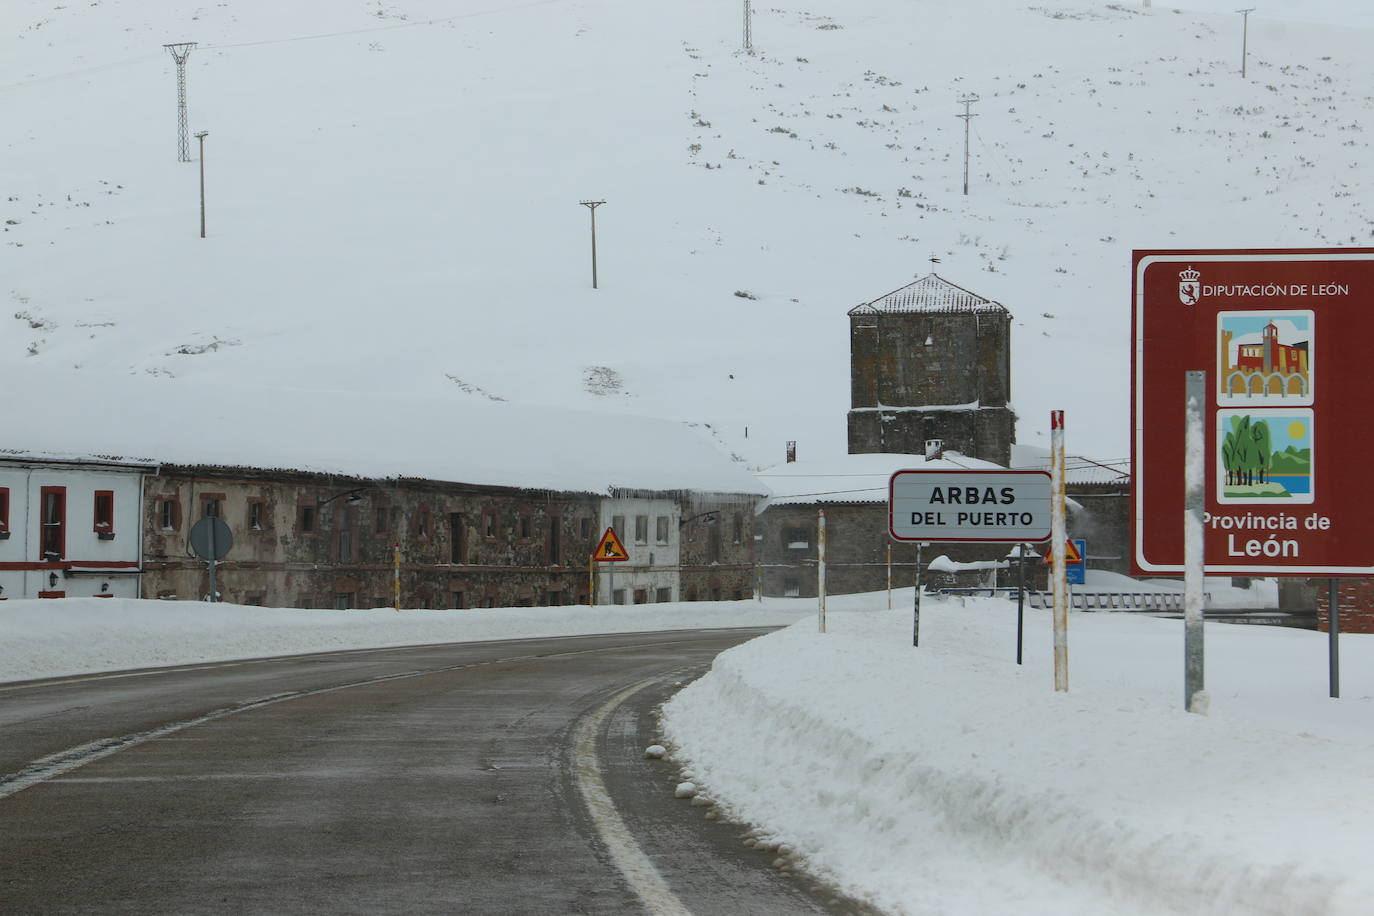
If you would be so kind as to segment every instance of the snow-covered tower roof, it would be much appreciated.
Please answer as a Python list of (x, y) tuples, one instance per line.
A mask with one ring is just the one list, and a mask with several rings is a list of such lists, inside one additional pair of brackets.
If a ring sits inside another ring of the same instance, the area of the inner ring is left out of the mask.
[(951, 283), (933, 272), (918, 280), (890, 292), (872, 301), (858, 305), (849, 311), (848, 315), (945, 312), (987, 312), (992, 311), (1006, 313), (1006, 308), (998, 302), (991, 300)]

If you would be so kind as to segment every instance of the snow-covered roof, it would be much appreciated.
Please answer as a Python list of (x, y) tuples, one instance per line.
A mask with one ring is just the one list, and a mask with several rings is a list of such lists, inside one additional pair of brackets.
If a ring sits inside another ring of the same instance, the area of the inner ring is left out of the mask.
[(828, 503), (853, 503), (886, 502), (889, 495), (889, 481), (894, 472), (906, 469), (937, 470), (1003, 470), (1000, 465), (966, 456), (954, 451), (946, 451), (943, 458), (927, 460), (921, 455), (887, 453), (853, 454), (833, 458), (783, 464), (763, 470), (757, 475), (773, 494), (760, 506), (759, 512), (771, 506)]
[(613, 488), (765, 495), (767, 490), (748, 471), (722, 453), (701, 433), (682, 423), (623, 414), (538, 407), (475, 399), (456, 393), (451, 399), (398, 397), (386, 394), (174, 384), (135, 376), (113, 377), (104, 374), (82, 387), (83, 372), (53, 373), (46, 386), (36, 384), (34, 368), (19, 376), (11, 367), (0, 372), (0, 382), (11, 391), (43, 391), (43, 397), (9, 398), (0, 432), (0, 447), (36, 457), (80, 458), (121, 455), (171, 464), (294, 470), (366, 478), (416, 478), (458, 483), (607, 494)]
[(936, 274), (932, 273), (918, 280), (850, 310), (849, 315), (890, 313), (991, 311), (1006, 312), (1005, 306), (951, 283)]
[[(1097, 460), (1081, 456), (1066, 455), (1065, 462), (1066, 485), (1114, 484), (1125, 485), (1130, 482), (1130, 458), (1103, 459)], [(1011, 463), (1013, 469), (1050, 469), (1049, 449), (1037, 446), (1014, 444), (1012, 448)]]

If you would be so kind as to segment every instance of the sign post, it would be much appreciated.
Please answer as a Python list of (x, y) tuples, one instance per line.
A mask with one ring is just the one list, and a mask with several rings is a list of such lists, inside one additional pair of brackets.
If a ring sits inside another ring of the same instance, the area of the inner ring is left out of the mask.
[[(624, 545), (612, 527), (608, 526), (592, 555), (592, 560), (596, 562), (611, 563), (628, 561), (629, 557)], [(609, 566), (608, 571), (608, 586), (606, 590), (607, 603), (614, 603), (614, 566)]]
[[(1368, 538), (1368, 519), (1374, 518), (1374, 489), (1363, 485), (1374, 429), (1362, 420), (1368, 413), (1366, 343), (1374, 334), (1374, 249), (1156, 250), (1133, 252), (1132, 457), (1133, 570), (1140, 575), (1177, 575), (1186, 573), (1189, 535), (1199, 536), (1203, 575), (1339, 577), (1374, 576), (1374, 539)], [(1195, 452), (1176, 416), (1192, 372), (1207, 372), (1200, 399), (1201, 441)], [(1199, 524), (1178, 525), (1175, 520), (1192, 478), (1178, 472), (1200, 452), (1202, 471)], [(1334, 685), (1337, 657), (1330, 659)]]
[(998, 543), (1043, 542), (1051, 536), (1051, 474), (1036, 470), (980, 471), (898, 470), (889, 481), (889, 534), (893, 540), (918, 544), (913, 612), (913, 646), (919, 646), (919, 621), (922, 584), (920, 580), (921, 548), (930, 542), (979, 542)]
[(218, 517), (206, 516), (193, 525), (189, 534), (192, 549), (195, 554), (208, 562), (209, 586), (209, 602), (217, 602), (216, 562), (224, 558), (233, 546), (232, 530)]
[[(1067, 631), (1068, 598), (1065, 571), (1066, 549), (1055, 549), (1052, 556), (1053, 623), (1053, 646), (1055, 691), (1068, 692), (1068, 664)], [(1063, 410), (1051, 411), (1051, 514), (1052, 540), (1055, 545), (1064, 545), (1066, 541), (1065, 482), (1064, 421)]]
[(1187, 375), (1185, 410), (1185, 480), (1184, 503), (1185, 586), (1184, 593), (1185, 630), (1185, 707), (1188, 712), (1200, 713), (1206, 710), (1200, 696), (1204, 689), (1204, 575), (1205, 559), (1203, 533), (1205, 468), (1202, 411), (1207, 373), (1202, 371), (1189, 371)]

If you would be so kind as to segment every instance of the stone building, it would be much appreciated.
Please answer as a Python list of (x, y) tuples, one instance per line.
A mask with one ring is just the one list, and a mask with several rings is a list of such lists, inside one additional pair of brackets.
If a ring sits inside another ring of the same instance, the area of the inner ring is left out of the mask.
[(1010, 314), (1004, 306), (955, 285), (934, 273), (850, 310), (851, 408), (848, 414), (848, 452), (924, 454), (926, 441), (942, 440), (945, 448), (1008, 467), (1016, 422), (1010, 400)]
[(199, 600), (209, 594), (208, 566), (189, 551), (188, 532), (194, 520), (214, 515), (230, 526), (235, 546), (217, 568), (217, 586), (221, 599), (239, 604), (339, 609), (392, 606), (399, 586), (402, 608), (468, 608), (588, 604), (592, 588), (587, 564), (608, 520), (617, 521), (625, 503), (657, 513), (630, 517), (652, 519), (654, 532), (668, 531), (671, 549), (656, 555), (630, 545), (632, 564), (622, 564), (614, 595), (602, 591), (597, 603), (641, 603), (684, 600), (689, 595), (733, 597), (752, 574), (752, 542), (720, 544), (706, 526), (677, 524), (688, 513), (709, 505), (716, 513), (751, 514), (758, 494), (636, 491), (632, 501), (627, 496), (417, 479), (377, 479), (209, 466), (165, 466), (149, 483), (144, 511), (145, 549), (144, 597)]

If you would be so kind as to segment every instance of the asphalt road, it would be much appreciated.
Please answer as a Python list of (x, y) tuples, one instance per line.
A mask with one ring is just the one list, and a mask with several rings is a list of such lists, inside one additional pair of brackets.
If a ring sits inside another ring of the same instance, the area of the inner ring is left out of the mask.
[(656, 738), (653, 710), (677, 685), (702, 673), (714, 655), (760, 631), (727, 630), (492, 642), (341, 653), (0, 685), (0, 913), (541, 913), (772, 914), (864, 911), (808, 878), (772, 868), (773, 857), (741, 845), (742, 826), (705, 820), (704, 810), (672, 797), (676, 774), (671, 762), (644, 760), (642, 750)]

